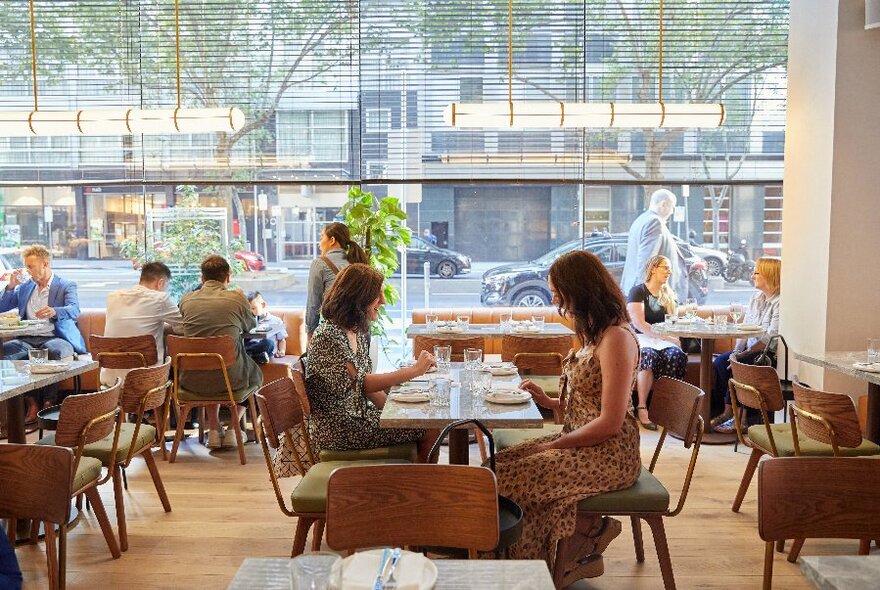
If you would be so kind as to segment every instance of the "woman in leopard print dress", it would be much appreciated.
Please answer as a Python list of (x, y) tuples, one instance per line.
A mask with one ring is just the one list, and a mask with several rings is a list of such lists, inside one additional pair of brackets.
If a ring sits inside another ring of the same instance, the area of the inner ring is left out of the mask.
[(639, 361), (639, 349), (636, 337), (630, 330), (625, 301), (619, 288), (598, 258), (588, 252), (576, 251), (560, 257), (551, 268), (548, 280), (554, 302), (565, 316), (573, 318), (577, 335), (585, 343), (582, 349), (571, 352), (565, 362), (563, 377), (569, 395), (562, 409), (559, 400), (549, 398), (538, 385), (528, 380), (521, 385), (543, 407), (563, 410), (564, 424), (562, 433), (531, 440), (502, 451), (497, 455), (497, 476), (500, 493), (515, 500), (524, 509), (523, 532), (520, 542), (511, 548), (511, 557), (517, 559), (543, 559), (552, 567), (554, 543), (575, 533), (576, 505), (582, 499), (605, 492), (627, 488), (635, 483), (640, 472), (639, 433), (632, 406), (631, 393)]

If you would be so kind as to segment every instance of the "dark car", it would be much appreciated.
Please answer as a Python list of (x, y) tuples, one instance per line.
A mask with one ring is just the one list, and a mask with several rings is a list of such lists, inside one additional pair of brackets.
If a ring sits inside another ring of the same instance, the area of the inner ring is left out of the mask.
[(451, 278), (457, 275), (471, 272), (471, 261), (470, 257), (449, 249), (441, 248), (427, 242), (421, 238), (414, 236), (407, 249), (407, 274), (422, 274), (425, 262), (430, 262), (430, 273), (445, 279)]
[[(575, 239), (559, 246), (530, 262), (509, 264), (490, 269), (483, 275), (481, 290), (481, 304), (489, 306), (542, 306), (550, 304), (551, 296), (547, 282), (548, 269), (556, 259), (565, 254), (581, 247), (582, 239)], [(583, 249), (596, 255), (603, 263), (615, 279), (620, 282), (626, 258), (628, 234), (622, 234), (606, 234), (595, 237), (588, 237), (583, 244)], [(696, 283), (689, 280), (690, 295), (701, 301), (705, 299), (706, 287), (705, 262), (693, 254), (687, 246), (681, 246), (688, 265), (690, 275), (698, 276)]]

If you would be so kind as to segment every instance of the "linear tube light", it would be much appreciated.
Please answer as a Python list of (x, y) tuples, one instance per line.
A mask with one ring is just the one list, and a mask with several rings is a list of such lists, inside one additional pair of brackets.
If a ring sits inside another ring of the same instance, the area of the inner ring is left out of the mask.
[(12, 111), (0, 112), (0, 136), (68, 136), (72, 135), (93, 136), (165, 134), (178, 133), (190, 134), (216, 132), (236, 132), (244, 126), (245, 116), (239, 108), (157, 109), (109, 109), (66, 111)]

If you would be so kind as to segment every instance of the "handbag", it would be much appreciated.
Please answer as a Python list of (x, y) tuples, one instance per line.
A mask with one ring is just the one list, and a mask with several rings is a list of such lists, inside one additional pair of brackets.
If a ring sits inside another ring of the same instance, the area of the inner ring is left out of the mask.
[(779, 340), (785, 345), (785, 376), (783, 381), (788, 381), (788, 345), (782, 334), (772, 335), (765, 347), (761, 350), (759, 355), (755, 359), (752, 364), (758, 366), (776, 366), (776, 345)]

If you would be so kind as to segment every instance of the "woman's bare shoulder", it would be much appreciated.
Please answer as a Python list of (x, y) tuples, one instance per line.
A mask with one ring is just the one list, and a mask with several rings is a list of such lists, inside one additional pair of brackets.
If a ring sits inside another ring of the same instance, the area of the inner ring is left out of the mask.
[(626, 325), (618, 325), (607, 328), (600, 342), (596, 348), (596, 352), (600, 355), (608, 353), (614, 354), (619, 352), (638, 348), (637, 342), (631, 330)]

